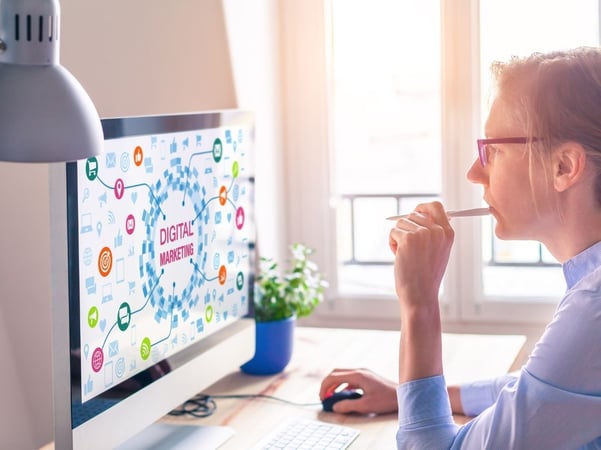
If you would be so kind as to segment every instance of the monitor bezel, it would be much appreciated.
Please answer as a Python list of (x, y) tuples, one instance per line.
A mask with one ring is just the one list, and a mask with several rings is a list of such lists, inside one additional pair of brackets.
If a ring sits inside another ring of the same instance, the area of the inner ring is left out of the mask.
[[(129, 393), (123, 400), (95, 417), (73, 428), (71, 420), (72, 387), (70, 382), (72, 363), (69, 321), (70, 307), (69, 301), (78, 285), (71, 275), (77, 272), (68, 263), (74, 260), (73, 233), (67, 232), (73, 225), (68, 218), (69, 201), (74, 201), (67, 196), (69, 173), (75, 163), (53, 163), (50, 167), (51, 240), (53, 295), (53, 355), (55, 434), (55, 448), (84, 448), (88, 449), (113, 447), (133, 436), (162, 417), (170, 410), (234, 370), (253, 356), (255, 327), (253, 315), (252, 287), (253, 281), (249, 282), (249, 314), (206, 337), (194, 345), (194, 350), (184, 350), (195, 355), (190, 361), (176, 363), (173, 370), (136, 392)], [(105, 140), (133, 136), (252, 124), (254, 142), (254, 117), (251, 112), (235, 110), (169, 115), (159, 115), (102, 119)], [(253, 216), (248, 218), (253, 226), (249, 248), (254, 259), (256, 235)], [(228, 354), (230, 358), (221, 358), (222, 354)], [(149, 398), (153, 398), (152, 407), (148, 403)]]

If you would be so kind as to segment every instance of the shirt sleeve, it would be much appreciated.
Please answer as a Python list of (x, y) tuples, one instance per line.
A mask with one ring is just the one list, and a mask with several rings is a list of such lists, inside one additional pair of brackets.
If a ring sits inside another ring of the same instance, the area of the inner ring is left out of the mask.
[(451, 409), (446, 388), (446, 384), (443, 376), (436, 376), (427, 378), (410, 381), (397, 386), (397, 397), (399, 408), (399, 428), (397, 434), (397, 445), (398, 449), (450, 448), (458, 429), (453, 420)]
[(509, 448), (517, 450), (538, 448), (562, 450), (568, 448), (594, 448), (601, 434), (601, 395), (579, 394), (546, 383), (523, 368), (521, 375), (501, 389), (495, 403), (474, 419), (461, 427), (454, 424), (443, 376), (420, 379), (401, 384), (396, 390), (399, 407), (399, 426), (397, 434), (397, 449), (492, 449)]
[(481, 380), (459, 385), (461, 402), (465, 416), (472, 417), (476, 416), (492, 405), (493, 405), (502, 389), (507, 385), (517, 380), (517, 375), (513, 374), (510, 374), (486, 380)]

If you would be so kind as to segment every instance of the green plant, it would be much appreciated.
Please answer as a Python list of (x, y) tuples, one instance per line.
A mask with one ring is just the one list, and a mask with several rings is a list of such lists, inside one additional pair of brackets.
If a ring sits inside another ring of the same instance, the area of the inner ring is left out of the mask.
[(290, 246), (292, 257), (289, 271), (282, 274), (278, 268), (278, 263), (272, 259), (261, 257), (260, 262), (260, 268), (255, 287), (255, 317), (258, 322), (265, 322), (285, 319), (295, 315), (299, 318), (309, 315), (323, 299), (323, 293), (328, 284), (321, 275), (316, 264), (308, 258), (315, 251), (302, 244), (297, 243)]

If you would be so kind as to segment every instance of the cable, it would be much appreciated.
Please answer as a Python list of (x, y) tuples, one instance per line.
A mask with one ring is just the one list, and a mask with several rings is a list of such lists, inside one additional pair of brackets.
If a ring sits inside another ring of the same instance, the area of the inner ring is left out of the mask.
[(169, 415), (176, 416), (182, 416), (186, 415), (198, 418), (203, 418), (211, 416), (215, 411), (217, 407), (216, 403), (210, 396), (202, 394), (198, 394), (192, 398), (187, 400), (181, 405), (168, 413)]
[(256, 398), (260, 398), (272, 400), (296, 406), (304, 407), (311, 406), (317, 406), (322, 404), (320, 402), (306, 403), (301, 403), (295, 402), (280, 398), (268, 395), (262, 394), (241, 394), (237, 395), (233, 394), (231, 395), (217, 395), (209, 396), (215, 399), (235, 399)]
[(299, 403), (268, 395), (262, 394), (243, 394), (221, 395), (210, 395), (200, 393), (190, 399), (186, 400), (183, 404), (169, 413), (170, 415), (177, 416), (189, 415), (198, 418), (203, 418), (211, 416), (215, 411), (217, 407), (215, 399), (247, 399), (260, 398), (277, 401), (296, 406), (304, 407), (321, 405), (321, 403)]

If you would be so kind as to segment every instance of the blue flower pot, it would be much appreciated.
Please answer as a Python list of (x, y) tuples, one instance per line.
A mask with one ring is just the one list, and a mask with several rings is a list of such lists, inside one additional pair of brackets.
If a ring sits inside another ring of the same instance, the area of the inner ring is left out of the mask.
[(255, 353), (253, 358), (240, 367), (243, 372), (252, 375), (271, 375), (283, 371), (291, 359), (293, 347), (294, 330), (296, 322), (296, 317), (292, 317), (285, 319), (276, 321), (264, 322), (256, 322), (256, 334)]

